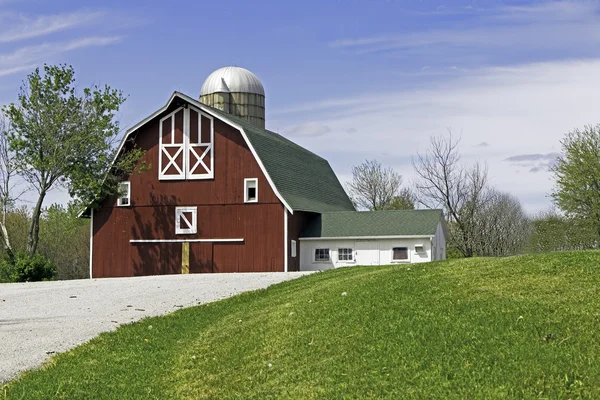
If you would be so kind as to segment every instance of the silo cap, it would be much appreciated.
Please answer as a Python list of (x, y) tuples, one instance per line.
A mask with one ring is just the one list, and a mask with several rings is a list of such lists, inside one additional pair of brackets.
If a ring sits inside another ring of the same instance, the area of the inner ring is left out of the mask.
[(239, 93), (252, 93), (261, 95), (265, 95), (263, 86), (259, 79), (253, 73), (246, 69), (239, 67), (231, 66), (227, 66), (216, 70), (207, 77), (201, 88), (200, 96), (212, 93), (224, 92)]

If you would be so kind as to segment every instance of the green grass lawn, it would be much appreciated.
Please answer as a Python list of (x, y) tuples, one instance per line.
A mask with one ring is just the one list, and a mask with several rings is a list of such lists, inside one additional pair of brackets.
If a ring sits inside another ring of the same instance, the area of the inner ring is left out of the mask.
[(379, 267), (356, 267), (318, 273), (256, 292), (123, 326), (67, 353), (58, 355), (40, 370), (26, 373), (8, 385), (8, 398), (123, 399), (214, 398), (454, 398), (458, 399), (493, 398), (600, 398), (600, 252), (576, 252), (497, 259), (467, 259), (426, 264)]

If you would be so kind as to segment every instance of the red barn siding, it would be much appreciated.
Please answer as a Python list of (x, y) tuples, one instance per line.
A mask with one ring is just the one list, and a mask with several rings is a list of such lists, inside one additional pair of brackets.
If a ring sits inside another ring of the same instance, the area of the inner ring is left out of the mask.
[[(203, 180), (158, 181), (158, 156), (159, 116), (138, 130), (135, 141), (138, 146), (146, 151), (144, 159), (150, 171), (133, 175), (129, 179), (131, 186), (131, 207), (117, 207), (115, 198), (106, 199), (94, 213), (93, 242), (93, 277), (127, 276), (172, 273), (181, 273), (181, 243), (154, 243), (130, 244), (129, 240), (168, 239), (223, 239), (240, 238), (245, 240), (241, 243), (190, 243), (190, 272), (223, 272), (284, 271), (284, 207), (273, 191), (239, 131), (222, 121), (215, 119), (214, 150), (214, 179)], [(175, 235), (175, 206), (197, 206), (197, 235)], [(258, 178), (258, 203), (244, 204), (244, 178)]]

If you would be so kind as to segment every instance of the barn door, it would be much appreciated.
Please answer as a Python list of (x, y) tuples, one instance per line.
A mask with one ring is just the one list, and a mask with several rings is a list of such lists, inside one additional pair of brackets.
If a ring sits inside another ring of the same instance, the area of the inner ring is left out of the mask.
[(196, 109), (190, 107), (189, 110), (189, 139), (187, 163), (187, 179), (204, 179), (213, 177), (213, 119), (203, 115)]
[(176, 179), (185, 179), (186, 157), (186, 140), (184, 130), (184, 125), (185, 110), (181, 108), (166, 116), (160, 120), (160, 125), (159, 146), (160, 150), (159, 163), (159, 179), (163, 180)]

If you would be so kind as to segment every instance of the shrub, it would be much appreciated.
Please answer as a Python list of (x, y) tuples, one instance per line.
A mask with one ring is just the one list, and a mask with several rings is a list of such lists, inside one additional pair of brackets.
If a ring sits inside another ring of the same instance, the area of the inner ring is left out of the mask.
[(6, 280), (12, 282), (29, 282), (53, 280), (56, 272), (56, 267), (53, 262), (45, 258), (41, 254), (36, 254), (32, 257), (25, 253), (21, 252), (16, 254), (14, 260), (5, 259), (0, 265), (0, 275)]

